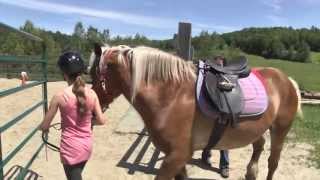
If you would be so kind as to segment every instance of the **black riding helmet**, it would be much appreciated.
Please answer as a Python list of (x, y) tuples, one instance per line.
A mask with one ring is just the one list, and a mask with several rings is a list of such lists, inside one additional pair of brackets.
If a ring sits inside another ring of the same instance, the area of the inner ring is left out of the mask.
[(68, 75), (75, 75), (83, 73), (85, 69), (85, 66), (83, 61), (79, 53), (70, 51), (63, 53), (59, 58), (57, 65), (58, 65), (62, 72), (66, 73)]

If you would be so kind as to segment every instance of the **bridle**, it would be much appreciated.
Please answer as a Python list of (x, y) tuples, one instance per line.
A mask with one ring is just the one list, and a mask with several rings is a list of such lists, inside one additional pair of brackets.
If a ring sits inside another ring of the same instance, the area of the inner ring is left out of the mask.
[[(108, 82), (110, 82), (109, 78), (107, 75), (108, 70), (108, 65), (104, 68), (106, 68), (102, 74), (100, 71), (100, 69), (99, 64), (102, 58), (101, 54), (99, 58), (98, 55), (95, 60), (94, 66), (95, 70), (95, 76), (97, 80), (96, 81), (97, 85), (93, 84), (99, 88), (101, 88), (103, 94), (106, 98), (108, 103), (109, 102), (112, 102), (114, 99), (115, 95), (113, 90), (111, 89), (113, 88), (108, 88)], [(121, 45), (118, 47), (125, 48), (129, 51), (127, 51), (127, 58), (129, 58), (131, 59), (133, 53), (132, 48), (130, 48), (128, 49), (128, 46)], [(104, 57), (106, 52), (107, 53), (106, 56), (108, 56), (112, 54), (108, 50), (101, 53)], [(109, 103), (106, 104), (108, 104), (105, 108), (104, 106), (102, 107), (103, 113), (108, 107)]]
[[(113, 91), (109, 88), (108, 87), (108, 91), (106, 85), (107, 87), (108, 77), (107, 78), (106, 74), (102, 75), (100, 73), (99, 67), (96, 62), (95, 65), (95, 76), (97, 80), (97, 85), (96, 84), (96, 83), (93, 83), (92, 87), (95, 86), (97, 86), (101, 89), (105, 97), (106, 96), (107, 98), (111, 97), (112, 99), (110, 100), (112, 103), (113, 99)], [(102, 111), (105, 112), (107, 110), (108, 106), (108, 104), (105, 108), (105, 106), (102, 107)], [(99, 61), (101, 60), (101, 57), (99, 57), (100, 58)], [(97, 57), (95, 57), (97, 58), (99, 58)]]

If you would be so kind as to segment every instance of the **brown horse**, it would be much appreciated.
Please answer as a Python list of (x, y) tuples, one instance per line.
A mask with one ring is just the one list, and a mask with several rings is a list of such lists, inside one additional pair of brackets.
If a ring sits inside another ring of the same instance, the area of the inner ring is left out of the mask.
[[(97, 55), (96, 61), (99, 61), (101, 56), (100, 68), (92, 67), (91, 73), (94, 83), (93, 88), (98, 95), (102, 105), (105, 107), (122, 93), (139, 113), (143, 120), (154, 145), (166, 155), (156, 178), (157, 180), (184, 179), (186, 175), (185, 165), (192, 157), (194, 151), (203, 149), (207, 144), (213, 125), (201, 112), (197, 104), (195, 95), (196, 69), (193, 65), (173, 55), (156, 49), (145, 47), (130, 48), (126, 46), (115, 46)], [(266, 79), (266, 88), (269, 100), (268, 108), (263, 115), (254, 119), (242, 119), (237, 127), (227, 127), (221, 139), (213, 149), (230, 149), (242, 147), (250, 144), (254, 145), (252, 157), (247, 167), (246, 179), (256, 179), (258, 172), (258, 161), (264, 147), (265, 141), (263, 135), (265, 131), (269, 129), (271, 134), (271, 154), (268, 159), (269, 167), (267, 179), (271, 180), (277, 167), (284, 141), (297, 112), (300, 111), (299, 91), (296, 83), (276, 68), (259, 68), (258, 72)], [(95, 65), (100, 64), (95, 61)]]

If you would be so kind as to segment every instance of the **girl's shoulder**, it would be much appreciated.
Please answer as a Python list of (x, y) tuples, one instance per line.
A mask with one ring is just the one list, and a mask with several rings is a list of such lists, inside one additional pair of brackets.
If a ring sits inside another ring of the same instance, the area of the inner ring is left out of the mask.
[(88, 86), (85, 87), (87, 95), (92, 96), (90, 97), (95, 97), (96, 95), (95, 91), (91, 88)]
[(88, 99), (90, 103), (91, 101), (94, 105), (94, 101), (95, 102), (97, 98), (95, 97), (97, 97), (95, 91), (90, 88), (92, 87), (88, 86), (85, 86), (85, 94), (87, 101)]
[(65, 100), (66, 99), (67, 99), (73, 95), (72, 90), (70, 87), (71, 86), (67, 87), (57, 92), (53, 97), (54, 98), (55, 98), (60, 102)]

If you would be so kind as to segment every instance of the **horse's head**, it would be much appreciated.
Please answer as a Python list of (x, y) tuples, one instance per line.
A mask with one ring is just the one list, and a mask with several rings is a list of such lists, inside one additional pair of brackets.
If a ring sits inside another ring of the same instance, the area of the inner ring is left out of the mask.
[(119, 74), (120, 70), (118, 64), (124, 62), (119, 62), (119, 58), (123, 58), (130, 49), (132, 49), (127, 46), (118, 46), (112, 47), (106, 46), (102, 46), (95, 44), (94, 51), (91, 56), (88, 70), (91, 76), (92, 80), (92, 88), (96, 93), (99, 99), (102, 108), (104, 109), (108, 108), (109, 104), (117, 97), (122, 93), (122, 84), (123, 78)]

